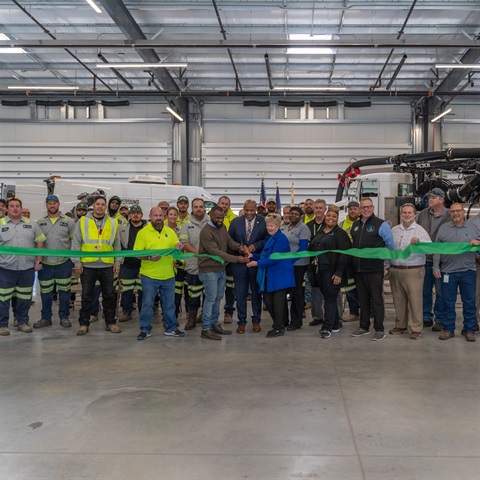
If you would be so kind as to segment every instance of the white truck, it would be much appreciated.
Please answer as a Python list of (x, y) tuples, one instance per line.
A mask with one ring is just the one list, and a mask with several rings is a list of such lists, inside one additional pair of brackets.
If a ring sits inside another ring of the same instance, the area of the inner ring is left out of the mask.
[(95, 195), (103, 195), (108, 198), (115, 195), (121, 198), (123, 204), (129, 206), (136, 204), (140, 204), (144, 212), (144, 217), (147, 218), (150, 208), (157, 205), (161, 201), (167, 201), (175, 207), (178, 196), (184, 195), (188, 197), (190, 202), (195, 198), (201, 198), (206, 202), (207, 211), (218, 200), (201, 187), (177, 185), (167, 185), (162, 177), (154, 177), (146, 175), (136, 175), (125, 182), (106, 180), (69, 180), (53, 176), (37, 184), (31, 182), (5, 183), (0, 183), (0, 198), (15, 196), (21, 199), (24, 206), (30, 209), (32, 219), (37, 219), (46, 214), (45, 203), (47, 195), (54, 194), (60, 198), (62, 213), (72, 212), (81, 200), (91, 206)]
[(468, 214), (476, 213), (479, 208), (471, 208), (480, 201), (480, 148), (458, 148), (434, 152), (428, 152), (358, 160), (354, 162), (340, 175), (336, 198), (337, 206), (345, 205), (352, 200), (358, 201), (363, 197), (370, 197), (375, 205), (375, 214), (395, 225), (399, 223), (399, 207), (406, 203), (414, 203), (419, 211), (429, 205), (426, 195), (432, 188), (441, 188), (445, 193), (445, 202), (447, 207), (454, 202), (466, 203)]

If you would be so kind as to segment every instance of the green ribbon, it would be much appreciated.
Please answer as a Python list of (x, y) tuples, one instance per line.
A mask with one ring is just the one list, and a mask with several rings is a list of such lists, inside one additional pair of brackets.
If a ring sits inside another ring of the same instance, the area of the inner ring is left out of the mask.
[(273, 260), (313, 257), (329, 252), (346, 254), (351, 256), (368, 259), (376, 259), (389, 260), (406, 259), (412, 254), (443, 254), (455, 255), (470, 252), (479, 252), (480, 246), (472, 246), (468, 243), (458, 242), (433, 243), (421, 242), (415, 244), (411, 244), (405, 249), (390, 250), (386, 248), (353, 248), (346, 250), (305, 251), (293, 253), (274, 253), (269, 257)]
[[(327, 253), (340, 253), (360, 258), (388, 260), (406, 259), (412, 254), (445, 254), (454, 255), (480, 251), (480, 246), (472, 246), (468, 243), (459, 242), (447, 243), (438, 243), (423, 242), (415, 244), (411, 244), (405, 249), (390, 250), (386, 248), (353, 248), (346, 250), (335, 250), (309, 251), (282, 253), (274, 253), (269, 257), (273, 260), (294, 259), (313, 257)], [(216, 255), (184, 253), (174, 248), (157, 250), (127, 250), (103, 252), (104, 251), (91, 252), (67, 250), (45, 249), (29, 248), (0, 245), (0, 255), (43, 256), (68, 257), (79, 258), (85, 257), (104, 258), (156, 256), (171, 256), (177, 260), (183, 260), (193, 256), (211, 258), (224, 265), (225, 261)]]
[(174, 248), (169, 249), (149, 250), (132, 250), (110, 251), (106, 252), (102, 251), (85, 252), (87, 251), (47, 249), (29, 248), (12, 246), (0, 245), (0, 254), (7, 255), (34, 256), (43, 256), (78, 258), (86, 257), (95, 258), (104, 258), (160, 256), (171, 256), (176, 260), (183, 260), (194, 256), (211, 258), (223, 264), (226, 262), (223, 259), (214, 255), (202, 254), (184, 253)]

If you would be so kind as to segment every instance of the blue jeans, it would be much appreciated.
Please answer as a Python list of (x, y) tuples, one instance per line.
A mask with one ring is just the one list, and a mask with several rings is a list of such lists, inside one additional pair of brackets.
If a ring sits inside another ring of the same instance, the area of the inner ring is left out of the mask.
[(141, 278), (143, 295), (142, 306), (140, 317), (140, 332), (150, 333), (152, 329), (151, 323), (153, 316), (153, 310), (155, 298), (158, 292), (160, 294), (165, 332), (169, 333), (176, 330), (176, 326), (175, 305), (174, 301), (175, 295), (175, 277), (164, 280), (153, 279), (144, 275)]
[(444, 331), (454, 333), (456, 317), (455, 306), (458, 288), (460, 292), (463, 308), (464, 328), (466, 333), (473, 333), (477, 323), (476, 316), (475, 294), (476, 290), (476, 271), (472, 270), (462, 272), (448, 273), (449, 279), (448, 283), (444, 283), (445, 273), (442, 273), (442, 291), (444, 302), (444, 310), (445, 314), (443, 320)]
[(432, 320), (432, 313), (433, 295), (432, 290), (435, 285), (436, 300), (433, 307), (433, 311), (435, 319), (435, 322), (444, 324), (444, 315), (445, 307), (442, 292), (443, 292), (442, 281), (441, 279), (436, 279), (433, 275), (433, 262), (427, 261), (425, 265), (425, 274), (423, 288), (423, 320), (424, 322)]
[(220, 304), (224, 294), (226, 279), (225, 271), (220, 272), (215, 272), (199, 273), (199, 277), (204, 286), (205, 295), (202, 314), (202, 330), (209, 330), (212, 326), (218, 324), (220, 309)]
[(0, 327), (8, 327), (10, 303), (14, 294), (16, 301), (14, 309), (14, 316), (17, 320), (19, 324), (27, 324), (29, 319), (28, 315), (31, 304), (33, 286), (35, 277), (34, 268), (23, 270), (9, 270), (0, 267)]
[(65, 262), (57, 265), (51, 265), (43, 264), (42, 269), (38, 271), (38, 278), (40, 286), (42, 303), (41, 318), (50, 321), (52, 320), (53, 291), (55, 283), (58, 287), (59, 307), (59, 319), (68, 319), (69, 315), (71, 280), (73, 264), (70, 259)]

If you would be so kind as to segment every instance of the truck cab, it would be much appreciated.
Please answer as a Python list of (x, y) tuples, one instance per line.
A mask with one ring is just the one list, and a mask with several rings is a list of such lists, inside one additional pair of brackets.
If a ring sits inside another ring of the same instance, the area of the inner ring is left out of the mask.
[(381, 173), (362, 174), (349, 181), (345, 188), (342, 203), (346, 204), (350, 201), (355, 200), (359, 202), (361, 198), (366, 197), (371, 199), (375, 208), (375, 215), (391, 223), (392, 227), (400, 222), (399, 207), (405, 203), (414, 203), (414, 191), (413, 178), (410, 173), (383, 172)]

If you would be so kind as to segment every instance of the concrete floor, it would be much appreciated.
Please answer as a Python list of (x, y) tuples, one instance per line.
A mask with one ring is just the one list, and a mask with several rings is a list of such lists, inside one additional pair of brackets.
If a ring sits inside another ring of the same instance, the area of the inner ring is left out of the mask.
[[(198, 326), (183, 339), (163, 337), (163, 330), (157, 322), (151, 338), (144, 342), (137, 342), (138, 319), (122, 325), (123, 334), (108, 334), (101, 322), (94, 324), (86, 337), (74, 336), (75, 329), (64, 329), (57, 325), (28, 334), (12, 331), (12, 336), (0, 338), (0, 480), (95, 480), (226, 480), (367, 479), (472, 480), (480, 478), (480, 341), (468, 344), (461, 335), (443, 343), (429, 330), (421, 341), (413, 341), (403, 334), (373, 343), (369, 337), (352, 338), (348, 335), (357, 325), (346, 324), (340, 333), (327, 340), (320, 339), (317, 327), (308, 327), (280, 338), (266, 339), (265, 334), (271, 323), (264, 311), (263, 333), (253, 334), (250, 325), (245, 336), (234, 334), (220, 342), (201, 340)], [(40, 302), (32, 307), (31, 323), (39, 318)], [(386, 328), (393, 327), (393, 313), (387, 310)], [(78, 308), (70, 318), (77, 319)]]

